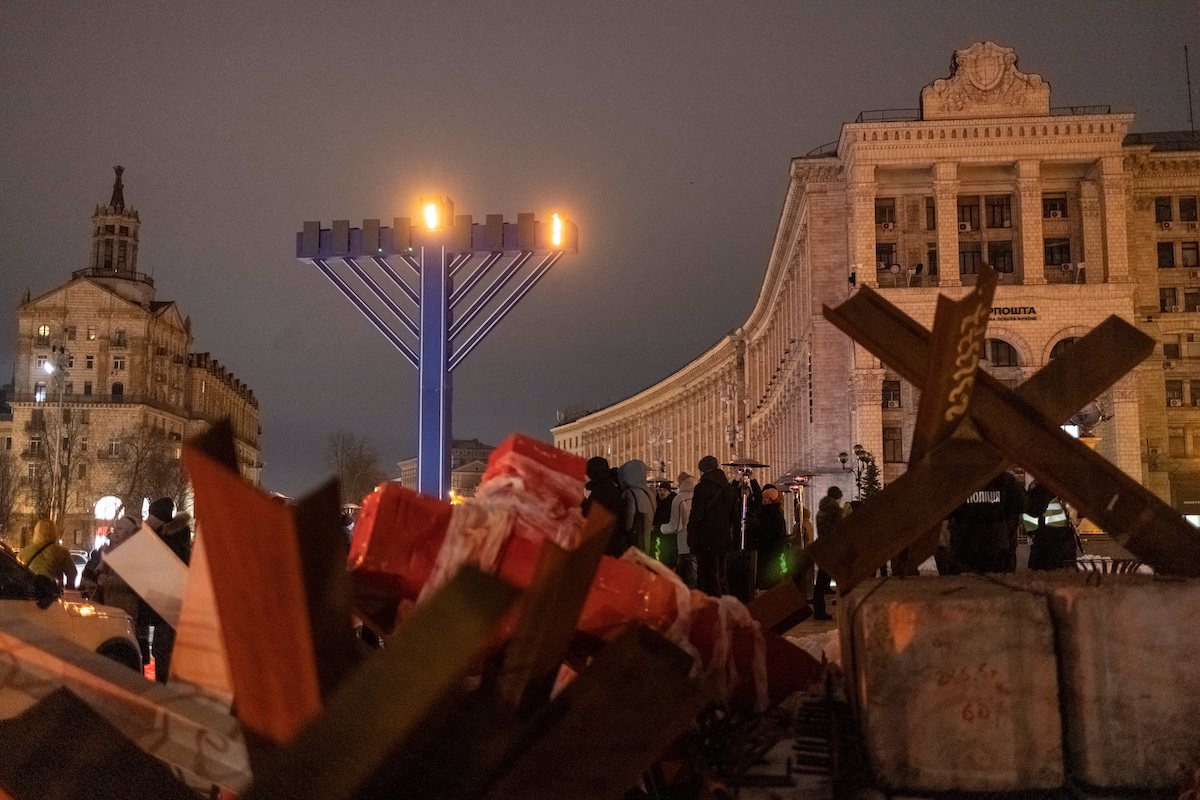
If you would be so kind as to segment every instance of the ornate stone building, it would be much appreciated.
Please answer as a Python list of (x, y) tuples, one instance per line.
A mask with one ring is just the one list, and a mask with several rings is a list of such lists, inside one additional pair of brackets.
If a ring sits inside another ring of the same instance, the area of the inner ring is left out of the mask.
[(871, 286), (926, 327), (931, 327), (937, 294), (962, 297), (985, 260), (1000, 272), (984, 367), (1010, 385), (1020, 382), (1109, 315), (1117, 314), (1158, 340), (1156, 354), (1099, 400), (1104, 419), (1096, 428), (1098, 451), (1183, 511), (1200, 508), (1200, 225), (1200, 138), (1190, 133), (1129, 134), (1134, 115), (1099, 106), (1052, 108), (1049, 85), (1038, 76), (1020, 72), (1012, 49), (984, 41), (955, 53), (951, 75), (922, 89), (919, 109), (862, 113), (832, 142), (792, 161), (788, 193), (757, 305), (743, 326), (682, 370), (633, 397), (553, 429), (555, 444), (583, 456), (604, 455), (616, 463), (635, 456), (672, 474), (709, 454), (751, 457), (771, 465), (769, 479), (809, 472), (818, 495), (832, 482), (851, 487), (854, 457), (845, 468), (838, 458), (859, 444), (877, 457), (886, 483), (905, 469), (916, 411), (916, 391), (823, 319), (822, 305), (837, 305), (859, 286)]
[(44, 510), (49, 492), (67, 545), (89, 547), (97, 516), (96, 503), (104, 496), (126, 496), (138, 484), (138, 461), (153, 449), (167, 454), (166, 469), (177, 469), (179, 443), (226, 416), (232, 421), (240, 466), (245, 477), (257, 482), (262, 466), (259, 445), (258, 403), (252, 391), (206, 353), (189, 353), (192, 340), (191, 323), (174, 301), (157, 301), (152, 277), (138, 270), (140, 220), (137, 211), (124, 205), (122, 168), (118, 166), (110, 204), (97, 207), (92, 218), (92, 245), (88, 267), (73, 272), (69, 281), (43, 294), (25, 297), (19, 305), (11, 421), (0, 421), (0, 445), (15, 459), (21, 487), (14, 518), (3, 536), (13, 545), (27, 537), (40, 505)]
[[(480, 484), (487, 465), (487, 461), (495, 447), (483, 443), (476, 439), (466, 440), (456, 439), (452, 441), (451, 456), (451, 492), (460, 497), (473, 497), (476, 489)], [(408, 487), (416, 487), (418, 460), (415, 456), (398, 462), (401, 483)]]

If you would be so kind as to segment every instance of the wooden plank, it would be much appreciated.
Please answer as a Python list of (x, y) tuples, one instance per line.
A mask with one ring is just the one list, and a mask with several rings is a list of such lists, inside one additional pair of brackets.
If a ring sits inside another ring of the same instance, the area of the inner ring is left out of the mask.
[[(923, 383), (919, 386), (920, 398), (910, 450), (909, 463), (918, 462), (931, 447), (949, 438), (966, 415), (973, 390), (979, 361), (986, 345), (986, 330), (997, 280), (996, 273), (985, 263), (974, 288), (957, 303), (942, 295), (938, 296), (930, 342), (930, 358)], [(892, 560), (893, 574), (916, 575), (920, 564), (935, 552), (940, 535), (940, 525), (936, 525)]]
[(812, 559), (806, 550), (801, 552), (798, 563), (792, 568), (792, 575), (767, 591), (760, 594), (746, 604), (751, 616), (755, 620), (766, 630), (781, 635), (812, 615), (812, 609), (808, 604), (807, 590), (796, 582), (795, 577), (812, 568)]
[(497, 699), (505, 707), (523, 714), (538, 708), (548, 700), (564, 656), (576, 633), (576, 625), (612, 532), (616, 516), (601, 507), (594, 505), (586, 521), (580, 543), (574, 551), (566, 551), (547, 540), (542, 545), (533, 579), (523, 598), (521, 617), (513, 636), (509, 642), (496, 684)]
[[(968, 430), (963, 437), (947, 440), (844, 521), (835, 534), (823, 537), (810, 548), (813, 556), (845, 588), (852, 587), (905, 547), (911, 545), (974, 492), (1003, 469), (1006, 457), (1021, 464), (1019, 452), (1002, 453), (972, 441)], [(970, 415), (976, 425), (997, 404), (1020, 409), (1016, 415), (1045, 413), (1049, 428), (1054, 428), (1147, 357), (1154, 341), (1114, 315), (1100, 324), (1060, 357), (1051, 362), (1013, 392), (985, 373), (977, 374)], [(919, 383), (929, 362), (929, 334), (921, 326), (866, 287), (836, 309), (825, 308), (826, 317), (911, 382)]]
[(340, 494), (337, 481), (333, 480), (298, 500), (292, 507), (297, 537), (318, 679), (323, 698), (329, 696), (359, 664), (359, 655), (351, 624), (350, 578), (347, 569), (348, 544), (341, 523)]
[(491, 636), (496, 624), (519, 596), (517, 589), (472, 567), (465, 567), (439, 592), (420, 606), (386, 643), (385, 649), (369, 658), (330, 698), (325, 712), (259, 776), (244, 796), (246, 800), (339, 800), (356, 796), (416, 730), (460, 691), (463, 675)]
[(322, 708), (299, 549), (292, 514), (287, 506), (185, 444), (183, 458), (193, 486), (197, 516), (204, 528), (206, 546), (238, 715), (249, 734), (277, 744), (288, 743)]
[(484, 796), (489, 800), (585, 800), (620, 797), (692, 722), (712, 696), (702, 685), (688, 678), (692, 659), (661, 636), (636, 625), (602, 650), (593, 663), (539, 715), (545, 730), (510, 765)]
[(66, 689), (58, 689), (14, 719), (0, 721), (0, 784), (16, 800), (77, 800), (82, 797), (109, 800), (194, 800), (197, 796), (175, 777), (165, 765), (143, 751), (85, 703)]

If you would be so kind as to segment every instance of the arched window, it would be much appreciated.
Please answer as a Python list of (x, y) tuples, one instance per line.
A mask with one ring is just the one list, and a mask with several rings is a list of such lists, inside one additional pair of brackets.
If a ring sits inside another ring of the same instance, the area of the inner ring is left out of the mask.
[(1052, 360), (1062, 355), (1072, 345), (1078, 340), (1078, 337), (1066, 337), (1055, 344), (1051, 350), (1049, 355), (1049, 359)]
[(1020, 366), (1017, 351), (1012, 345), (1000, 339), (992, 338), (987, 340), (986, 344), (985, 357), (993, 367), (1015, 367)]
[(112, 395), (115, 400), (119, 399), (123, 397), (124, 390), (123, 383), (119, 382), (114, 382), (112, 385)]
[(38, 381), (35, 385), (34, 398), (36, 402), (44, 402), (46, 398), (46, 383), (43, 381)]

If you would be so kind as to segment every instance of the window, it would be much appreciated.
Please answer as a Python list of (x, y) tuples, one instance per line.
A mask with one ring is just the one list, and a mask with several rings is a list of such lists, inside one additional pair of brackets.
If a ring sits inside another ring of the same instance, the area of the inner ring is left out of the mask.
[(68, 326), (66, 329), (67, 339), (73, 341), (76, 337), (76, 326)]
[(1165, 313), (1171, 312), (1178, 307), (1177, 292), (1175, 288), (1160, 288), (1159, 292), (1160, 296), (1160, 312)]
[(37, 330), (36, 339), (36, 344), (42, 346), (48, 346), (50, 343), (50, 329), (48, 325), (40, 325)]
[(982, 260), (981, 245), (977, 242), (959, 242), (959, 251), (960, 274), (965, 275), (969, 274), (973, 275), (977, 273)]
[(993, 195), (985, 197), (985, 209), (988, 228), (1011, 228), (1011, 195)]
[(42, 451), (42, 441), (40, 436), (34, 436), (30, 438), (29, 445), (29, 455), (39, 455)]
[(6, 451), (11, 451), (13, 442), (12, 437), (4, 437), (3, 442), (3, 449)]
[(1182, 258), (1181, 263), (1182, 267), (1192, 269), (1200, 268), (1200, 242), (1183, 242), (1181, 245)]
[(1018, 354), (1014, 347), (1001, 339), (992, 338), (986, 340), (985, 351), (985, 356), (993, 367), (1015, 367), (1019, 366)]
[(1197, 199), (1194, 195), (1187, 197), (1181, 197), (1179, 200), (1179, 219), (1182, 221), (1198, 221), (1197, 210)]
[(31, 411), (31, 428), (35, 430), (45, 430), (45, 417), (43, 409), (35, 409)]
[(900, 380), (884, 380), (882, 387), (882, 408), (896, 408), (900, 407)]
[(1165, 385), (1167, 407), (1182, 405), (1183, 395), (1183, 380), (1166, 380)]
[(88, 326), (86, 330), (86, 336), (87, 340), (96, 340), (96, 332), (94, 326)]
[(74, 391), (73, 382), (65, 382), (64, 384), (63, 391), (65, 395), (73, 395)]
[(1060, 356), (1073, 344), (1077, 341), (1077, 337), (1067, 337), (1056, 343), (1049, 354), (1049, 359), (1052, 360)]
[(88, 449), (88, 438), (86, 435), (80, 437), (79, 442), (80, 451), (86, 453)]
[(122, 236), (129, 236), (129, 230), (127, 226), (119, 226), (119, 234)]
[(90, 423), (90, 410), (85, 409), (80, 411), (80, 420), (81, 424), (86, 425)]
[(48, 357), (40, 355), (36, 357), (36, 370), (40, 372), (45, 370), (45, 366), (48, 361)]
[(108, 456), (113, 457), (117, 457), (121, 455), (122, 447), (122, 443), (119, 436), (114, 435), (108, 440), (106, 451)]
[(86, 463), (80, 463), (78, 466), (77, 474), (80, 479), (86, 478)]
[(1168, 335), (1163, 337), (1163, 353), (1164, 359), (1173, 360), (1181, 358), (1181, 345), (1179, 335)]
[(93, 386), (91, 381), (85, 381), (84, 384), (83, 395), (88, 396), (92, 395), (92, 386)]
[(934, 276), (938, 275), (938, 251), (936, 247), (930, 247), (927, 251), (927, 259), (928, 273), (930, 276)]
[(122, 382), (113, 382), (111, 391), (114, 401), (123, 398), (124, 387)]
[(75, 365), (74, 360), (74, 354), (67, 354), (67, 367), (70, 369), (74, 368)]
[(110, 234), (115, 233), (115, 229), (114, 225), (109, 224), (104, 227), (105, 232)]
[(1157, 242), (1157, 256), (1158, 268), (1175, 268), (1174, 250), (1174, 246), (1172, 242)]
[(123, 371), (125, 368), (125, 356), (114, 356), (113, 361), (113, 371)]
[(103, 244), (104, 257), (103, 258), (103, 268), (106, 270), (113, 270), (113, 242), (110, 240), (105, 240)]
[(117, 258), (117, 269), (123, 271), (126, 265), (126, 249), (127, 247), (126, 242), (122, 241), (118, 243)]
[(1191, 403), (1194, 406), (1200, 405), (1200, 380), (1192, 379), (1189, 387), (1190, 391)]
[(46, 398), (46, 383), (43, 381), (39, 381), (35, 384), (34, 395), (35, 402), (44, 402)]
[(116, 329), (112, 339), (112, 344), (115, 346), (122, 347), (126, 346), (126, 333), (124, 329)]
[(875, 203), (875, 224), (894, 224), (896, 220), (895, 217), (895, 198), (876, 198)]
[(64, 424), (70, 424), (72, 420), (72, 409), (68, 408), (63, 408), (61, 411), (61, 417)]
[(1172, 221), (1172, 202), (1170, 197), (1156, 197), (1154, 202), (1155, 210), (1155, 222), (1167, 222)]
[(883, 459), (885, 463), (898, 463), (903, 462), (903, 448), (902, 429), (899, 427), (885, 427), (883, 430)]
[(1011, 241), (1004, 241), (1000, 242), (988, 242), (988, 259), (991, 266), (999, 273), (1013, 273), (1014, 269), (1013, 258), (1013, 249)]
[(926, 230), (936, 230), (936, 208), (934, 198), (928, 196), (925, 201), (926, 225)]
[(1065, 194), (1052, 194), (1043, 196), (1043, 218), (1049, 219), (1068, 218), (1068, 211), (1067, 200)]
[(979, 201), (978, 197), (959, 197), (957, 207), (958, 220), (960, 228), (964, 225), (969, 226), (968, 230), (975, 231), (980, 229), (980, 214)]
[(886, 269), (897, 262), (895, 243), (880, 243), (876, 245), (876, 263), (877, 269)]
[(1184, 427), (1169, 427), (1167, 432), (1168, 434), (1168, 453), (1171, 457), (1178, 458), (1186, 458), (1185, 433)]
[(1048, 238), (1044, 240), (1044, 264), (1050, 266), (1059, 266), (1071, 262), (1070, 241), (1068, 238)]
[(1200, 311), (1200, 290), (1185, 290), (1184, 295), (1184, 311), (1189, 312), (1195, 312)]
[(87, 355), (85, 359), (85, 368), (89, 370), (94, 368), (94, 355)]

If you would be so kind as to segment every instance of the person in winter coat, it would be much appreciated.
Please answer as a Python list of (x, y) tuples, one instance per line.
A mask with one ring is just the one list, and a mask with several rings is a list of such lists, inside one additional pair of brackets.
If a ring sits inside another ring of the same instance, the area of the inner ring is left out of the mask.
[[(109, 543), (100, 548), (101, 554), (100, 564), (96, 571), (96, 581), (97, 587), (92, 596), (95, 602), (118, 608), (126, 612), (136, 624), (145, 602), (134, 591), (112, 568), (105, 560), (104, 556), (133, 536), (141, 528), (141, 522), (131, 515), (125, 515), (115, 522), (109, 539)], [(143, 664), (149, 659), (148, 630), (144, 627), (138, 627), (137, 636), (143, 652)]]
[(678, 488), (670, 507), (670, 516), (668, 522), (662, 525), (661, 532), (665, 535), (674, 535), (677, 541), (678, 555), (675, 567), (676, 572), (688, 587), (692, 589), (696, 588), (696, 557), (687, 547), (687, 529), (696, 483), (694, 478), (686, 472), (681, 472), (677, 479)]
[(19, 560), (35, 574), (49, 577), (62, 587), (73, 588), (76, 577), (76, 568), (68, 550), (60, 544), (58, 527), (51, 519), (43, 518), (36, 523), (31, 544), (21, 550), (18, 556)]
[(770, 589), (787, 574), (788, 566), (786, 562), (787, 538), (787, 530), (783, 510), (783, 496), (774, 485), (769, 484), (762, 488), (762, 504), (760, 509), (757, 539), (758, 552), (757, 589)]
[[(838, 486), (830, 486), (825, 497), (820, 500), (816, 517), (816, 532), (817, 538), (834, 532), (845, 514), (841, 505), (842, 491)], [(828, 620), (833, 619), (826, 609), (826, 594), (832, 582), (830, 574), (818, 566), (812, 601), (814, 611), (813, 620)]]
[[(189, 523), (190, 519), (187, 514), (174, 515), (174, 502), (169, 498), (164, 497), (151, 502), (146, 523), (186, 565), (190, 562), (192, 543)], [(144, 619), (153, 630), (151, 641), (152, 653), (155, 663), (155, 676), (157, 681), (164, 683), (168, 680), (171, 657), (175, 641), (175, 630), (160, 616), (147, 605), (143, 603)]]
[(593, 457), (587, 461), (585, 470), (588, 480), (585, 486), (585, 497), (582, 503), (582, 513), (586, 518), (593, 504), (600, 506), (614, 515), (617, 520), (606, 553), (612, 556), (618, 556), (626, 549), (623, 533), (618, 530), (623, 512), (620, 489), (613, 477), (608, 461), (602, 457)]
[(706, 455), (699, 463), (701, 478), (694, 491), (691, 512), (687, 525), (687, 547), (697, 558), (697, 589), (713, 596), (720, 596), (728, 592), (727, 554), (733, 547), (733, 532), (740, 519), (740, 496), (737, 487), (730, 483), (715, 457)]
[(662, 529), (670, 520), (671, 512), (676, 492), (672, 489), (669, 481), (658, 481), (655, 489), (656, 501), (656, 506), (651, 535), (652, 557), (674, 570), (676, 566), (678, 557), (677, 536), (665, 534)]
[(1030, 534), (1032, 541), (1027, 563), (1030, 570), (1053, 570), (1074, 566), (1076, 555), (1076, 543), (1075, 532), (1071, 525), (1066, 505), (1047, 487), (1035, 483), (1029, 490), (1029, 508), (1023, 516), (1024, 529)]
[(1006, 471), (971, 496), (950, 515), (948, 522), (952, 559), (952, 572), (1002, 573), (1015, 571), (1015, 553), (1017, 529), (1022, 515), (1028, 508), (1028, 493), (1012, 474)]
[(656, 509), (656, 497), (649, 487), (647, 481), (648, 467), (643, 461), (635, 459), (625, 462), (619, 469), (619, 481), (623, 507), (620, 530), (624, 532), (627, 543), (647, 553), (651, 552), (651, 532)]

